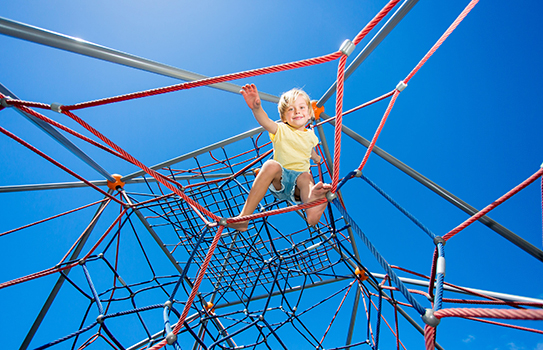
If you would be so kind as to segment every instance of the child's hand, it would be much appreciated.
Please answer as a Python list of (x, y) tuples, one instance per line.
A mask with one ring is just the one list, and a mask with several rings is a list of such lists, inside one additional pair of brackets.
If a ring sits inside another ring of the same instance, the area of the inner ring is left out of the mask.
[(258, 94), (257, 87), (253, 84), (248, 84), (244, 86), (243, 86), (241, 91), (240, 92), (243, 96), (247, 104), (252, 110), (259, 109), (261, 106), (261, 100)]

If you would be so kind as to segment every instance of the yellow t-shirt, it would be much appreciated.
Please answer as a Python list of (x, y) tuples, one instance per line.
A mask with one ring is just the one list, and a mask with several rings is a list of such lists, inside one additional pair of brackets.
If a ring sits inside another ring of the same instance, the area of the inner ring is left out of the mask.
[(277, 123), (278, 127), (276, 134), (270, 134), (270, 138), (273, 144), (274, 150), (274, 159), (281, 164), (284, 168), (297, 171), (305, 172), (309, 171), (310, 165), (309, 160), (311, 156), (311, 151), (319, 142), (313, 130), (308, 129), (298, 130), (294, 129), (287, 124), (281, 123)]

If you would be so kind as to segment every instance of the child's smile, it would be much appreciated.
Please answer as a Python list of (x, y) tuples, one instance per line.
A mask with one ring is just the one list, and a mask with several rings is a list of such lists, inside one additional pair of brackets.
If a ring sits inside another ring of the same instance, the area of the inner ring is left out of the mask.
[(284, 115), (284, 122), (294, 128), (299, 130), (305, 127), (310, 120), (309, 107), (305, 100), (302, 96), (298, 96), (294, 103), (295, 104), (290, 105)]

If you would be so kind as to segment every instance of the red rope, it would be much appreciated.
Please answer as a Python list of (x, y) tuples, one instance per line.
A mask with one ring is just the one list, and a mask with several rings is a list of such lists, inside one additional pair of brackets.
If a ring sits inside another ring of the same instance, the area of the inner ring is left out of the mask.
[(0, 237), (5, 235), (31, 227), (51, 220), (71, 213), (78, 211), (97, 204), (106, 201), (106, 199), (103, 199), (83, 206), (81, 207), (70, 210), (63, 213), (58, 214), (35, 222), (30, 224), (25, 225), (2, 233), (0, 233)]
[(337, 187), (339, 180), (339, 174), (341, 150), (342, 121), (343, 96), (344, 90), (344, 76), (347, 57), (346, 55), (343, 55), (340, 60), (338, 67), (337, 78), (336, 103), (336, 120), (334, 140), (334, 155), (333, 164), (332, 185), (331, 192), (334, 193), (337, 191)]
[(476, 221), (502, 203), (526, 187), (540, 177), (543, 173), (543, 167), (527, 179), (517, 186), (495, 201), (483, 209), (455, 228), (445, 235), (443, 237), (446, 241), (471, 224)]
[[(172, 330), (173, 334), (178, 334), (178, 333), (182, 327), (197, 294), (201, 283), (206, 272), (206, 271), (222, 233), (224, 226), (219, 226), (218, 230), (214, 237), (213, 241), (209, 248), (205, 259), (200, 269), (197, 277), (183, 311), (176, 325)], [(156, 350), (161, 348), (166, 345), (166, 338), (149, 349), (152, 350)]]
[(362, 30), (353, 40), (354, 45), (358, 45), (363, 38), (390, 12), (400, 0), (391, 0)]
[(527, 331), (535, 333), (543, 334), (543, 330), (541, 330), (525, 327), (518, 326), (499, 322), (482, 319), (471, 317), (464, 317), (464, 319), (467, 319), (484, 323), (486, 323), (499, 326), (511, 328), (519, 330)]
[(92, 107), (129, 100), (183, 90), (229, 81), (246, 78), (300, 68), (326, 63), (335, 60), (341, 56), (341, 52), (335, 52), (324, 56), (272, 66), (219, 76), (207, 78), (195, 81), (182, 83), (180, 84), (123, 95), (86, 102), (76, 104), (67, 106), (61, 106), (62, 111), (74, 110)]
[(465, 308), (454, 308), (452, 309), (442, 309), (434, 312), (435, 317), (439, 318), (439, 319), (447, 317), (479, 317), (503, 319), (530, 320), (543, 320), (543, 309), (489, 309), (475, 308), (471, 309)]
[[(64, 114), (71, 118), (86, 129), (99, 138), (122, 155), (124, 159), (137, 166), (173, 192), (180, 196), (184, 200), (200, 215), (199, 212), (202, 212), (217, 222), (220, 218), (206, 209), (198, 203), (187, 196), (177, 187), (172, 185), (171, 180), (169, 181), (165, 180), (163, 175), (151, 169), (136, 159), (110, 140), (79, 117), (69, 111), (63, 111)], [(209, 223), (201, 216), (205, 223)]]
[(361, 171), (364, 167), (375, 145), (377, 140), (391, 111), (400, 92), (401, 91), (395, 90), (383, 117), (375, 133), (362, 161), (358, 169)]
[[(54, 267), (22, 277), (9, 281), (0, 284), (0, 289), (18, 284), (32, 280), (66, 270), (77, 266), (80, 262), (75, 262), (62, 267)], [(105, 238), (114, 227), (120, 220), (125, 213), (126, 213), (127, 209), (124, 209), (123, 211), (117, 218), (103, 235), (91, 249), (81, 260), (86, 260), (94, 251)]]
[(406, 85), (408, 82), (418, 71), (449, 36), (473, 8), (478, 2), (478, 0), (472, 0), (468, 5), (451, 25), (434, 45), (417, 65), (409, 74), (404, 81)]
[(50, 162), (68, 173), (104, 195), (105, 196), (113, 200), (122, 205), (125, 205), (116, 198), (112, 196), (108, 193), (104, 191), (79, 175), (47, 155), (25, 141), (10, 132), (2, 127), (0, 127), (0, 132), (4, 133), (7, 136), (11, 138), (21, 144)]
[(426, 350), (434, 350), (435, 348), (436, 332), (436, 328), (428, 325), (425, 325), (424, 333)]

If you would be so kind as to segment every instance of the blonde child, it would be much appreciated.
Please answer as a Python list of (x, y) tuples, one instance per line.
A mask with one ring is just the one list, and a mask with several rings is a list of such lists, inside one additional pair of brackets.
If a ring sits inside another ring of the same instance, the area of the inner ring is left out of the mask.
[[(277, 123), (270, 119), (262, 107), (256, 86), (252, 84), (246, 84), (240, 91), (258, 123), (270, 134), (274, 149), (274, 159), (266, 161), (256, 177), (245, 204), (238, 217), (252, 214), (269, 189), (276, 198), (288, 200), (296, 204), (310, 202), (324, 198), (332, 185), (319, 182), (315, 184), (309, 170), (310, 166), (309, 159), (318, 164), (321, 159), (314, 147), (318, 144), (318, 140), (314, 132), (305, 127), (314, 115), (309, 97), (304, 91), (297, 89), (290, 90), (282, 95), (278, 104), (278, 108), (282, 123)], [(321, 205), (306, 209), (307, 221), (309, 225), (317, 225), (326, 207), (326, 202)], [(248, 229), (248, 221), (229, 224), (227, 226), (244, 232)]]

